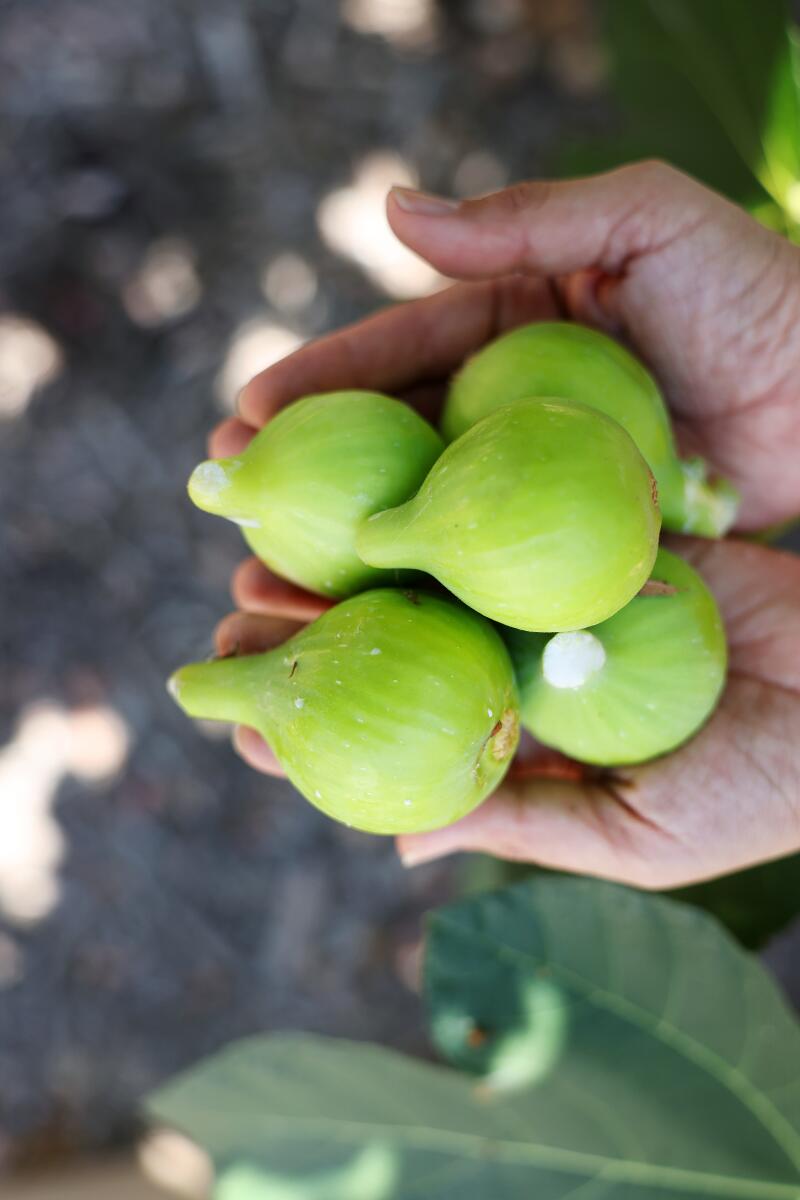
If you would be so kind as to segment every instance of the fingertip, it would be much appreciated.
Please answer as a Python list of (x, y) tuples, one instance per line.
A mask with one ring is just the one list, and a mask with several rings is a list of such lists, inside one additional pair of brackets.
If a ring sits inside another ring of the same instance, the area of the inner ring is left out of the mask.
[(302, 626), (299, 621), (244, 612), (233, 612), (224, 617), (218, 624), (214, 633), (214, 643), (218, 656), (223, 657), (235, 655), (259, 654), (282, 644), (296, 633)]
[(277, 576), (255, 557), (249, 557), (239, 564), (232, 577), (231, 590), (234, 601), (238, 607), (247, 611), (283, 617), (306, 622), (314, 620), (332, 606), (332, 602), (305, 590)]
[(256, 429), (235, 417), (231, 417), (223, 421), (212, 430), (208, 438), (208, 455), (211, 459), (232, 457), (243, 452), (255, 435)]
[(240, 725), (235, 728), (233, 736), (233, 744), (236, 751), (248, 765), (262, 773), (275, 777), (285, 777), (285, 773), (271, 748), (258, 732), (249, 727)]

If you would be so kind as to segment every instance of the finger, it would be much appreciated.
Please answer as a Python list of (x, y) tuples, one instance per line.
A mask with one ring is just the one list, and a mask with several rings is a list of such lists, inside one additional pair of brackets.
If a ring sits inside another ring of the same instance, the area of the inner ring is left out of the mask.
[(232, 598), (237, 607), (248, 612), (288, 618), (305, 623), (312, 621), (333, 605), (333, 601), (307, 591), (277, 576), (254, 556), (244, 560), (234, 572), (231, 585)]
[[(405, 866), (414, 866), (458, 851), (483, 852), (506, 860), (532, 862), (549, 868), (566, 870), (647, 886), (666, 886), (665, 879), (672, 880), (672, 865), (665, 853), (670, 838), (653, 823), (637, 825), (626, 803), (601, 787), (558, 779), (507, 784), (468, 816), (448, 827), (421, 834), (403, 835), (397, 839), (398, 852)], [(647, 879), (642, 877), (642, 862), (656, 863)]]
[(235, 612), (229, 614), (219, 622), (214, 632), (214, 643), (216, 654), (220, 657), (261, 653), (282, 644), (302, 628), (304, 623), (300, 621), (279, 617), (242, 612)]
[(208, 438), (208, 454), (210, 458), (218, 458), (231, 457), (242, 453), (258, 430), (234, 417), (225, 420), (214, 428)]
[(268, 744), (255, 730), (245, 726), (236, 726), (233, 737), (233, 744), (236, 751), (252, 768), (274, 777), (285, 777), (285, 772)]
[(724, 618), (728, 640), (731, 672), (758, 678), (791, 690), (800, 690), (800, 557), (791, 553), (736, 539), (719, 541), (673, 536), (667, 539), (668, 547), (692, 564), (706, 582), (716, 599)]
[(239, 396), (238, 411), (242, 420), (258, 428), (286, 404), (303, 395), (346, 388), (376, 390), (396, 394), (424, 382), (445, 378), (473, 351), (498, 332), (529, 320), (554, 319), (559, 315), (548, 284), (544, 280), (516, 279), (473, 285), (458, 285), (424, 299), (393, 307), (303, 347), (253, 378)]
[(661, 163), (638, 163), (612, 172), (573, 181), (521, 183), (479, 199), (460, 202), (444, 201), (402, 188), (392, 188), (387, 205), (388, 220), (399, 239), (447, 275), (463, 279), (483, 279), (515, 271), (561, 276), (593, 266), (615, 276), (623, 273), (632, 260), (673, 239), (708, 213), (709, 203), (722, 201), (683, 174)]

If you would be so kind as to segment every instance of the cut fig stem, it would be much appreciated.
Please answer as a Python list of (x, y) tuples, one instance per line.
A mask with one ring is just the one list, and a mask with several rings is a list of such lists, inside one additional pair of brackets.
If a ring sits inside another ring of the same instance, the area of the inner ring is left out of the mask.
[(181, 668), (172, 675), (168, 682), (168, 691), (188, 715), (196, 718), (234, 723), (252, 724), (252, 714), (256, 699), (254, 694), (256, 687), (263, 694), (272, 669), (275, 652), (271, 651), (264, 654), (217, 658), (209, 662), (191, 664)]
[(683, 518), (682, 533), (713, 538), (724, 536), (734, 524), (738, 512), (740, 497), (733, 485), (723, 478), (708, 479), (706, 465), (701, 459), (694, 459), (678, 463), (683, 479), (683, 493), (682, 498)]

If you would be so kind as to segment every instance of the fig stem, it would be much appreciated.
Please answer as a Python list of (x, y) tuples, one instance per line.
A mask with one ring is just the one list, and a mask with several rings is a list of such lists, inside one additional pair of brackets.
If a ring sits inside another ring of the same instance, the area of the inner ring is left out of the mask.
[(408, 503), (371, 516), (361, 523), (356, 533), (356, 551), (363, 562), (370, 566), (392, 568), (421, 567), (413, 538), (413, 516)]
[(247, 472), (241, 473), (246, 461), (240, 457), (231, 457), (226, 459), (213, 459), (200, 463), (193, 471), (188, 482), (187, 489), (191, 500), (201, 510), (224, 517), (244, 525), (258, 526), (259, 522), (251, 518), (249, 510), (252, 505), (252, 499), (241, 485)]
[(725, 478), (707, 479), (705, 465), (702, 460), (695, 459), (679, 463), (683, 482), (682, 507), (683, 511), (683, 525), (682, 532), (707, 537), (721, 537), (730, 529), (736, 518), (740, 500), (738, 491)]
[(189, 664), (177, 670), (168, 681), (168, 691), (187, 715), (196, 718), (246, 724), (257, 728), (263, 725), (265, 713), (262, 703), (268, 690), (270, 675), (273, 668), (274, 651), (263, 654), (221, 658), (208, 662)]

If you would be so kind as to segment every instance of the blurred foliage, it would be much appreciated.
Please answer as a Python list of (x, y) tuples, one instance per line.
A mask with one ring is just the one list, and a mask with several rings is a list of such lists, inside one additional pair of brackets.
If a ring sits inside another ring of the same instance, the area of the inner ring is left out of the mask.
[(566, 173), (577, 174), (607, 169), (640, 158), (663, 157), (744, 206), (767, 225), (800, 241), (800, 55), (797, 38), (784, 0), (646, 0), (608, 0), (606, 34), (613, 89), (625, 119), (620, 136), (574, 146), (564, 154), (560, 166)]
[(217, 1167), (219, 1200), (403, 1200), (418, 1196), (560, 1200), (581, 1188), (600, 1188), (609, 1200), (694, 1195), (796, 1197), (800, 1175), (800, 1030), (768, 974), (709, 917), (680, 903), (596, 880), (544, 876), (443, 908), (430, 918), (425, 967), (426, 998), (434, 1043), (452, 1068), (430, 1065), (376, 1046), (304, 1035), (276, 1035), (239, 1042), (168, 1084), (150, 1100), (150, 1116), (181, 1129), (209, 1151)]
[[(665, 894), (704, 910), (718, 919), (741, 944), (751, 950), (760, 950), (800, 913), (800, 853), (744, 870), (683, 888), (671, 890)], [(462, 894), (470, 896), (537, 875), (561, 875), (531, 864), (506, 862), (482, 855), (473, 855), (466, 859), (461, 876)]]
[(800, 913), (800, 853), (779, 860), (671, 892), (672, 896), (702, 908), (717, 917), (745, 947), (758, 950)]

